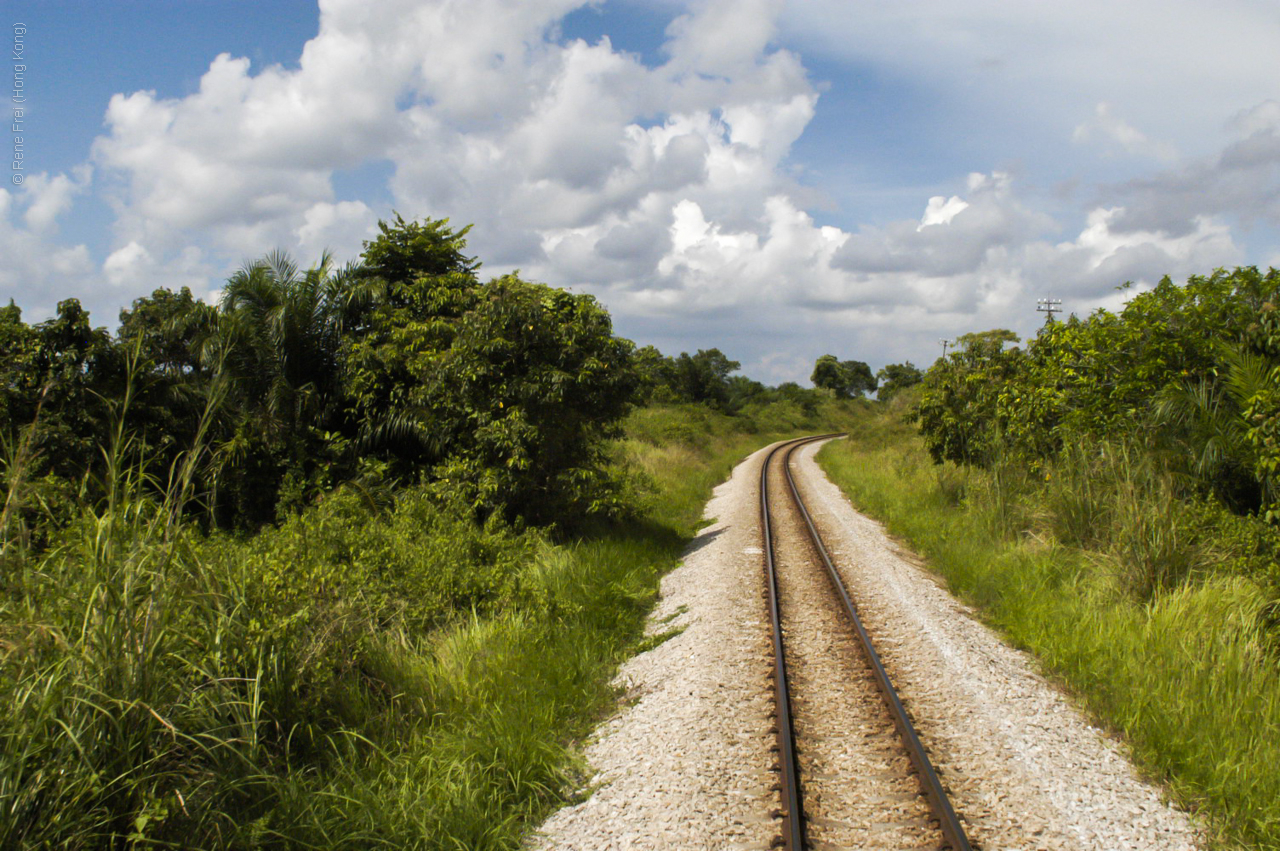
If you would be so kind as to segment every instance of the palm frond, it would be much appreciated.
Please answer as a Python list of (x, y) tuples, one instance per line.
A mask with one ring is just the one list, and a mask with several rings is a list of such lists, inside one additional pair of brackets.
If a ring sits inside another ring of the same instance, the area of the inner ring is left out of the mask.
[(443, 449), (443, 441), (438, 433), (430, 428), (424, 416), (425, 411), (418, 409), (392, 411), (377, 419), (362, 426), (356, 438), (355, 444), (358, 450), (366, 451), (394, 447), (411, 446), (429, 455), (439, 455)]
[(268, 254), (262, 262), (270, 273), (276, 284), (282, 288), (287, 288), (295, 283), (298, 278), (298, 266), (285, 250), (277, 248)]
[(1227, 368), (1223, 377), (1223, 385), (1242, 410), (1250, 400), (1261, 392), (1275, 386), (1275, 378), (1268, 358), (1239, 346), (1226, 344), (1220, 344), (1217, 348), (1217, 354)]

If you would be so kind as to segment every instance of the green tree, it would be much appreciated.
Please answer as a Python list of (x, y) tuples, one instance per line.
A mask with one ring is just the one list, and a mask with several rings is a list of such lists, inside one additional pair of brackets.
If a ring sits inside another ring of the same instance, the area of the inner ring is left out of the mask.
[(509, 275), (487, 283), (475, 308), (461, 317), (449, 349), (438, 358), (428, 357), (414, 370), (422, 379), (409, 395), (414, 408), (424, 412), (444, 443), (438, 477), (457, 483), (481, 513), (497, 510), (538, 523), (565, 522), (584, 515), (615, 513), (622, 508), (621, 495), (606, 468), (605, 439), (616, 435), (618, 423), (634, 402), (640, 385), (631, 342), (613, 336), (609, 315), (591, 295), (576, 295)]
[(927, 372), (918, 412), (922, 433), (935, 459), (987, 464), (997, 452), (1010, 453), (1033, 467), (1055, 457), (1067, 443), (1137, 439), (1189, 488), (1212, 494), (1239, 513), (1275, 505), (1279, 491), (1280, 455), (1274, 448), (1280, 438), (1279, 343), (1274, 304), (1280, 301), (1280, 273), (1248, 267), (1191, 277), (1180, 287), (1166, 277), (1150, 290), (1137, 294), (1117, 313), (1100, 310), (1083, 320), (1075, 316), (1044, 326), (1023, 350), (1004, 350), (1008, 332), (962, 338), (962, 349)]
[(811, 378), (815, 386), (827, 390), (839, 398), (848, 398), (876, 390), (877, 380), (866, 363), (854, 360), (840, 361), (833, 355), (825, 354), (817, 359)]
[(678, 400), (678, 394), (676, 390), (675, 365), (673, 359), (665, 356), (654, 345), (646, 345), (638, 349), (635, 354), (635, 364), (640, 380), (640, 396), (644, 401), (662, 404), (672, 403)]
[(340, 432), (344, 385), (343, 330), (356, 267), (337, 269), (328, 253), (312, 268), (302, 271), (285, 253), (275, 252), (242, 268), (227, 281), (219, 307), (200, 343), (203, 366), (224, 375), (230, 388), (227, 406), (234, 419), (216, 454), (215, 482), (221, 510), (256, 523), (274, 517), (283, 488), (291, 505), (305, 498), (312, 490), (334, 484), (335, 466), (348, 462), (345, 441), (333, 439)]
[(99, 448), (118, 411), (126, 374), (124, 360), (105, 329), (91, 327), (88, 314), (74, 298), (59, 302), (55, 317), (31, 327), (22, 321), (20, 309), (12, 302), (0, 311), (0, 489), (4, 494), (4, 520), (0, 535), (39, 548), (47, 544), (51, 533), (63, 522), (74, 517), (77, 494), (93, 502), (103, 496), (104, 458)]
[(1022, 366), (1023, 352), (1016, 347), (1007, 349), (1005, 344), (1018, 342), (1017, 335), (1003, 328), (963, 335), (957, 339), (956, 348), (946, 359), (940, 359), (925, 375), (921, 397), (915, 413), (925, 445), (936, 463), (947, 461), (984, 466), (993, 461), (1002, 443), (997, 414), (997, 402), (1000, 394)]
[(924, 374), (909, 361), (902, 364), (888, 364), (876, 373), (876, 378), (879, 385), (877, 399), (881, 401), (887, 401), (902, 390), (920, 383)]
[(642, 381), (631, 342), (614, 337), (608, 314), (595, 300), (508, 276), (481, 285), (475, 274), (478, 264), (464, 253), (466, 229), (454, 232), (446, 222), (406, 223), (398, 217), (394, 225), (381, 223), (381, 236), (366, 245), (363, 268), (357, 275), (368, 289), (362, 321), (349, 346), (348, 410), (358, 427), (357, 444), (403, 475), (426, 469), (439, 485), (463, 495), (480, 514), (497, 512), (542, 524), (618, 508), (616, 481), (606, 472), (603, 442), (638, 395)]
[(129, 429), (141, 436), (157, 464), (167, 468), (182, 452), (191, 448), (208, 402), (214, 372), (200, 361), (200, 344), (209, 334), (216, 319), (216, 309), (194, 298), (187, 287), (176, 293), (163, 288), (133, 301), (132, 306), (121, 311), (117, 343), (124, 357), (133, 362), (133, 398), (129, 415)]
[(772, 394), (766, 386), (760, 382), (743, 375), (731, 375), (728, 379), (725, 409), (732, 413), (737, 413), (743, 410), (747, 405), (766, 402)]
[(698, 350), (697, 354), (680, 353), (674, 364), (674, 380), (679, 397), (684, 401), (696, 403), (706, 403), (721, 409), (728, 408), (730, 393), (729, 375), (740, 368), (740, 362), (729, 359), (717, 347), (706, 350)]
[(1034, 462), (1054, 456), (1064, 443), (1084, 438), (1103, 439), (1140, 434), (1148, 442), (1168, 450), (1168, 459), (1187, 462), (1181, 470), (1236, 506), (1257, 501), (1259, 489), (1241, 472), (1251, 466), (1242, 442), (1231, 435), (1242, 426), (1244, 400), (1234, 388), (1247, 375), (1234, 353), (1262, 352), (1247, 342), (1264, 306), (1280, 285), (1280, 276), (1247, 268), (1192, 277), (1181, 287), (1166, 278), (1150, 291), (1139, 293), (1118, 313), (1101, 310), (1083, 320), (1075, 317), (1045, 326), (1028, 344), (1022, 372), (1002, 390), (998, 401), (1000, 427), (1009, 448)]
[(31, 327), (22, 322), (20, 309), (14, 303), (0, 311), (0, 414), (4, 417), (3, 426), (10, 439), (39, 416), (38, 430), (33, 442), (44, 460), (40, 470), (77, 482), (100, 458), (95, 449), (110, 416), (110, 401), (118, 397), (123, 386), (124, 362), (105, 329), (91, 327), (89, 315), (75, 298), (59, 302), (55, 317)]
[(117, 339), (124, 348), (136, 348), (141, 359), (153, 370), (173, 379), (209, 374), (198, 353), (200, 341), (208, 335), (216, 313), (214, 308), (194, 298), (188, 287), (184, 287), (176, 293), (165, 288), (156, 289), (151, 295), (134, 299), (131, 307), (121, 310)]
[[(118, 339), (92, 327), (77, 301), (65, 301), (54, 320), (28, 327), (15, 304), (0, 310), (0, 429), (9, 448), (19, 445), (19, 431), (41, 413), (35, 451), (46, 471), (77, 482), (98, 463), (96, 448), (129, 388), (131, 430), (150, 461), (175, 461), (200, 433), (210, 440), (213, 455), (202, 481), (215, 522), (222, 525), (258, 526), (339, 482), (367, 474), (405, 481), (423, 478), (469, 501), (477, 512), (547, 524), (620, 510), (621, 486), (602, 447), (645, 383), (675, 387), (725, 403), (734, 363), (715, 349), (676, 361), (648, 351), (641, 372), (632, 343), (614, 336), (609, 315), (596, 301), (508, 275), (483, 284), (476, 278), (477, 260), (465, 253), (467, 227), (455, 231), (445, 219), (409, 223), (397, 214), (364, 249), (363, 262), (338, 269), (329, 254), (305, 271), (280, 251), (248, 264), (228, 280), (216, 309), (193, 298), (189, 290), (157, 290), (122, 312)], [(739, 381), (733, 387), (747, 395), (757, 388)]]
[(358, 449), (388, 464), (393, 475), (411, 476), (419, 469), (439, 462), (451, 440), (433, 421), (434, 415), (413, 392), (423, 380), (434, 380), (437, 366), (453, 344), (459, 321), (479, 304), (482, 286), (475, 273), (478, 263), (464, 253), (467, 228), (454, 232), (446, 219), (407, 223), (398, 214), (393, 224), (379, 221), (380, 236), (365, 244), (358, 296), (352, 298), (348, 356), (347, 407)]
[(20, 309), (11, 299), (9, 305), (0, 309), (0, 426), (7, 436), (13, 436), (17, 429), (29, 424), (34, 414), (42, 382), (35, 366), (36, 351), (39, 344), (37, 332), (23, 321)]
[(393, 304), (402, 305), (411, 303), (414, 284), (421, 278), (439, 278), (456, 275), (474, 281), (481, 262), (465, 254), (466, 236), (471, 229), (471, 225), (455, 230), (449, 226), (449, 219), (407, 222), (396, 212), (393, 222), (378, 221), (380, 234), (374, 241), (365, 241), (361, 267), (355, 277), (380, 281), (386, 287), (385, 298)]

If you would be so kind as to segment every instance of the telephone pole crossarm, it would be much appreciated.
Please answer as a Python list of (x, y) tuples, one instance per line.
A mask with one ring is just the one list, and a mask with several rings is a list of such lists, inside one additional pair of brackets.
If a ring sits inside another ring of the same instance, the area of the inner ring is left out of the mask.
[(1038, 301), (1037, 311), (1046, 313), (1046, 324), (1054, 322), (1053, 316), (1056, 313), (1062, 312), (1061, 299), (1051, 298), (1040, 298)]

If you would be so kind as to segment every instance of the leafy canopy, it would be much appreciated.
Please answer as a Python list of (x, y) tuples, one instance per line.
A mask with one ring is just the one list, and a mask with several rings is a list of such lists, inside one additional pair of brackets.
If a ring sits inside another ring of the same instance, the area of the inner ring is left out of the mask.
[(815, 386), (830, 392), (838, 398), (851, 398), (862, 394), (876, 392), (877, 380), (866, 363), (854, 360), (840, 361), (833, 355), (825, 354), (817, 359), (811, 378)]

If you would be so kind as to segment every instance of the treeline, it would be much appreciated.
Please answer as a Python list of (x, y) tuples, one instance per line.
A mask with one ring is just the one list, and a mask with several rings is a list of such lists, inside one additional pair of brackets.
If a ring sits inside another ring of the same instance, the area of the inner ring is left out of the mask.
[(785, 382), (775, 387), (769, 387), (758, 381), (737, 373), (741, 363), (730, 359), (718, 349), (698, 350), (696, 354), (682, 353), (675, 357), (665, 356), (653, 346), (644, 346), (637, 351), (637, 363), (641, 378), (641, 397), (645, 403), (661, 405), (684, 404), (700, 404), (724, 414), (738, 414), (753, 406), (761, 406), (776, 402), (791, 402), (811, 414), (825, 396), (811, 388), (803, 388), (794, 382)]
[(642, 395), (646, 402), (658, 404), (705, 404), (722, 413), (738, 413), (753, 405), (765, 405), (775, 402), (793, 402), (811, 414), (823, 400), (861, 398), (865, 394), (875, 394), (880, 401), (887, 401), (900, 391), (921, 382), (923, 373), (909, 362), (889, 365), (874, 374), (865, 362), (853, 360), (840, 361), (835, 355), (825, 354), (817, 358), (811, 378), (814, 388), (804, 388), (794, 382), (785, 382), (773, 388), (737, 373), (741, 363), (728, 359), (719, 349), (699, 350), (694, 356), (684, 352), (677, 357), (665, 356), (653, 346), (644, 346), (637, 354), (642, 380)]
[[(407, 222), (396, 216), (355, 262), (339, 268), (328, 255), (305, 271), (279, 252), (247, 265), (228, 280), (217, 306), (197, 301), (188, 290), (159, 289), (122, 312), (116, 335), (95, 327), (76, 299), (62, 301), (53, 319), (29, 326), (14, 303), (0, 310), (0, 424), (10, 498), (6, 524), (34, 511), (71, 516), (76, 502), (104, 495), (104, 440), (124, 422), (133, 453), (154, 476), (172, 480), (185, 462), (202, 517), (219, 527), (253, 528), (278, 519), (343, 482), (431, 482), (484, 517), (494, 513), (539, 524), (620, 510), (623, 496), (602, 449), (627, 410), (652, 390), (655, 378), (645, 369), (652, 355), (613, 335), (609, 314), (592, 298), (505, 276), (481, 283), (476, 259), (465, 254), (467, 228), (455, 231), (446, 221)], [(713, 365), (700, 355), (665, 361), (696, 366), (672, 378), (692, 400), (722, 401), (730, 362), (717, 352)]]
[(329, 255), (305, 271), (279, 251), (247, 265), (228, 280), (219, 303), (210, 306), (183, 290), (160, 289), (121, 312), (117, 334), (95, 327), (76, 299), (61, 301), (54, 319), (28, 326), (16, 304), (0, 309), (0, 434), (5, 438), (6, 480), (14, 497), (7, 523), (39, 511), (70, 516), (77, 501), (104, 495), (103, 439), (124, 422), (133, 450), (151, 472), (171, 481), (185, 463), (198, 514), (215, 527), (252, 529), (281, 518), (343, 482), (429, 482), (484, 517), (494, 513), (540, 525), (623, 511), (627, 504), (626, 486), (611, 469), (603, 447), (634, 404), (703, 404), (729, 415), (775, 402), (791, 402), (811, 415), (829, 395), (846, 398), (877, 386), (866, 364), (851, 382), (848, 362), (819, 358), (813, 390), (789, 382), (774, 389), (737, 373), (740, 365), (715, 348), (671, 357), (613, 336), (609, 314), (592, 298), (505, 276), (481, 283), (476, 259), (465, 254), (467, 227), (456, 231), (444, 220), (407, 223), (397, 215), (354, 263), (339, 267)]
[[(1137, 488), (1149, 494), (1152, 519), (1164, 514), (1166, 531), (1178, 526), (1177, 514), (1192, 511), (1197, 517), (1183, 526), (1183, 542), (1245, 557), (1257, 572), (1272, 573), (1273, 530), (1215, 519), (1215, 506), (1237, 517), (1277, 521), (1280, 511), (1280, 272), (1249, 267), (1192, 277), (1182, 286), (1166, 278), (1151, 290), (1137, 294), (1120, 312), (1098, 311), (1088, 317), (1048, 323), (1022, 347), (1013, 332), (996, 330), (960, 336), (955, 351), (926, 372), (915, 413), (925, 445), (935, 461), (995, 470), (1059, 491), (1059, 501), (1075, 499), (1076, 517), (1066, 510), (1057, 532), (1072, 542), (1106, 539), (1110, 516), (1100, 492)], [(1163, 560), (1153, 555), (1135, 586), (1146, 592), (1179, 582), (1205, 561), (1175, 557), (1171, 550)], [(1054, 476), (1071, 478), (1076, 495), (1064, 494)]]

